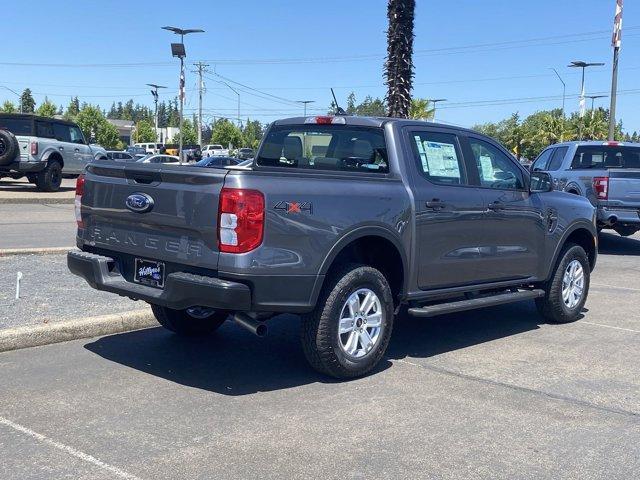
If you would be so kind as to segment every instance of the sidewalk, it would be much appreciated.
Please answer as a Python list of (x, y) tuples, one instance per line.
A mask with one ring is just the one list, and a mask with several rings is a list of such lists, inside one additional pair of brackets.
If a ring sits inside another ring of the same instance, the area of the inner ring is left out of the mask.
[(56, 204), (62, 203), (73, 204), (75, 197), (75, 179), (63, 179), (61, 189), (57, 192), (41, 192), (37, 190), (35, 186), (29, 183), (25, 178), (18, 180), (13, 180), (8, 178), (0, 179), (0, 204), (28, 204), (33, 203)]

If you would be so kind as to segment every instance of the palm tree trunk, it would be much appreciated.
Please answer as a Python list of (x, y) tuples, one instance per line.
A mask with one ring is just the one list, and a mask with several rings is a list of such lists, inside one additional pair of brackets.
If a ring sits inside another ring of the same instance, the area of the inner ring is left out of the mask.
[(389, 24), (387, 34), (387, 57), (385, 63), (385, 71), (387, 90), (386, 100), (390, 117), (408, 118), (410, 113), (412, 84), (414, 74), (412, 57), (413, 51), (414, 29), (415, 0), (389, 0), (387, 13)]

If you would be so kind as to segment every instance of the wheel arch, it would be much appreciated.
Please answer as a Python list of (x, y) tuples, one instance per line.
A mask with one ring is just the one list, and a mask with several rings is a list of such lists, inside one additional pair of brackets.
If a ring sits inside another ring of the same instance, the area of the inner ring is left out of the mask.
[(551, 264), (552, 267), (546, 278), (550, 278), (557, 263), (561, 251), (567, 243), (573, 243), (582, 247), (587, 254), (591, 269), (594, 270), (597, 259), (597, 230), (593, 224), (586, 222), (581, 222), (573, 225), (566, 231), (557, 246)]
[(42, 161), (46, 161), (48, 166), (51, 162), (56, 161), (60, 164), (63, 169), (64, 167), (64, 160), (61, 154), (58, 152), (54, 150), (48, 150), (50, 151), (45, 152), (42, 157)]
[[(358, 228), (341, 237), (328, 253), (320, 268), (320, 273), (325, 279), (318, 288), (314, 298), (315, 302), (324, 283), (334, 269), (346, 262), (356, 262), (371, 265), (381, 270), (389, 282), (396, 302), (405, 294), (407, 286), (408, 264), (406, 253), (398, 236), (386, 228), (370, 226)], [(375, 252), (383, 252), (384, 254), (374, 258)]]

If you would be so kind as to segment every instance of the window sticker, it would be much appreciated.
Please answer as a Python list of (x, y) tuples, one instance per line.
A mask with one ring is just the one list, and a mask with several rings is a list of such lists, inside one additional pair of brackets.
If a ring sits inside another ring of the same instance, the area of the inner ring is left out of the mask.
[(494, 170), (492, 162), (491, 157), (484, 155), (480, 155), (479, 159), (481, 170), (481, 174), (482, 178), (486, 180), (495, 178), (494, 174)]
[(425, 173), (429, 173), (429, 167), (425, 150), (423, 146), (421, 138), (419, 135), (415, 135), (414, 138), (421, 160), (423, 170)]
[(444, 143), (429, 141), (423, 141), (423, 148), (426, 155), (429, 168), (429, 175), (434, 176), (453, 178), (460, 178), (460, 172), (458, 160), (454, 145), (448, 143)]

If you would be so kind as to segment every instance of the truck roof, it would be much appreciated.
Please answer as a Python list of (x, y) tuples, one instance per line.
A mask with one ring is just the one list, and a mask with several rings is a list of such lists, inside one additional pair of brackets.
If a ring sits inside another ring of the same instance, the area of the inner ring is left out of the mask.
[(445, 124), (427, 121), (410, 119), (387, 117), (354, 116), (350, 115), (315, 115), (304, 117), (293, 117), (277, 120), (272, 123), (275, 125), (285, 125), (304, 124), (307, 119), (318, 117), (340, 117), (345, 119), (345, 125), (373, 127), (381, 127), (388, 123), (397, 123), (403, 126), (410, 125), (422, 126), (426, 125), (451, 129), (462, 131), (478, 133), (470, 129), (450, 124)]
[(550, 147), (563, 146), (628, 146), (633, 147), (640, 148), (640, 143), (629, 142), (621, 141), (615, 141), (611, 142), (604, 140), (581, 140), (577, 141), (569, 141), (550, 145)]

